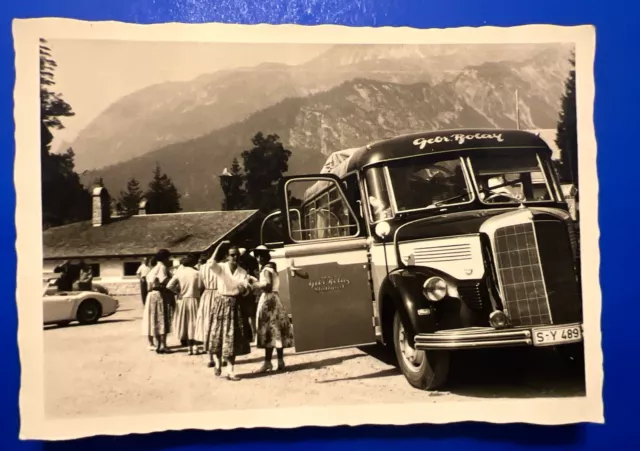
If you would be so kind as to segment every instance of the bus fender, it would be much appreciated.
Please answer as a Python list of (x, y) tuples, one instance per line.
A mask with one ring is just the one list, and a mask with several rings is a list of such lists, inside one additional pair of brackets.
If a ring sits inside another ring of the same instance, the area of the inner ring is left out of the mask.
[[(391, 273), (384, 280), (380, 288), (380, 298), (383, 302), (382, 313), (390, 312), (388, 304), (385, 307), (384, 303), (391, 301), (393, 305), (393, 310), (397, 311), (404, 328), (407, 332), (407, 337), (411, 345), (414, 346), (414, 337), (418, 333), (432, 332), (436, 330), (436, 323), (433, 315), (419, 315), (417, 310), (429, 309), (432, 303), (428, 301), (422, 293), (422, 282), (416, 280), (416, 276), (405, 271), (399, 270)], [(383, 318), (383, 320), (393, 319), (391, 318)]]

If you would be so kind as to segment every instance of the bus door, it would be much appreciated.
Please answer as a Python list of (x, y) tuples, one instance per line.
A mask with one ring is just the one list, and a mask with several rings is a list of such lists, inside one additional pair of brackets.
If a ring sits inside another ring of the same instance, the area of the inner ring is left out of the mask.
[(281, 286), (282, 294), (289, 299), (292, 314), (296, 353), (365, 345), (375, 343), (374, 314), (373, 299), (369, 279), (369, 264), (366, 238), (337, 178), (328, 174), (323, 175), (287, 177), (281, 183), (280, 191), (283, 203), (280, 211), (288, 212), (283, 219), (285, 269)]

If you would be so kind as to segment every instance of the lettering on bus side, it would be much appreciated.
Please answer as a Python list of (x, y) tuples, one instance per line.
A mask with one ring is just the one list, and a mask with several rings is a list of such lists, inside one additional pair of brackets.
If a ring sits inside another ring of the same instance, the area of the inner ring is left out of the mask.
[(319, 294), (324, 294), (330, 292), (338, 291), (343, 289), (351, 283), (350, 280), (340, 276), (321, 276), (318, 280), (310, 281), (309, 283), (309, 287)]
[(413, 144), (417, 146), (422, 150), (428, 145), (436, 144), (446, 142), (455, 142), (460, 145), (464, 144), (466, 141), (491, 139), (500, 142), (504, 141), (502, 133), (485, 134), (479, 133), (474, 134), (454, 134), (447, 136), (437, 136), (430, 138), (418, 138), (413, 141)]

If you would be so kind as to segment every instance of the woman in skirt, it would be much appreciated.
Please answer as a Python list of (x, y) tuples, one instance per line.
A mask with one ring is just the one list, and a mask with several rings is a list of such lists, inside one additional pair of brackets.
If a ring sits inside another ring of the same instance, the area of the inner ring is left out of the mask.
[[(158, 354), (169, 353), (166, 344), (166, 336), (171, 330), (171, 312), (173, 297), (171, 293), (166, 289), (166, 284), (170, 281), (169, 274), (168, 265), (170, 258), (170, 252), (165, 249), (161, 249), (156, 255), (156, 265), (151, 269), (147, 275), (148, 286), (149, 290), (143, 312), (142, 325), (142, 334), (149, 337), (150, 345), (150, 349), (154, 349)], [(153, 348), (153, 338), (155, 338), (155, 348)]]
[(245, 270), (238, 265), (238, 259), (239, 253), (237, 247), (230, 247), (228, 253), (228, 261), (223, 263), (217, 261), (222, 245), (228, 245), (229, 241), (224, 241), (217, 248), (207, 263), (217, 278), (217, 290), (211, 313), (211, 325), (208, 338), (210, 354), (215, 366), (215, 374), (220, 376), (222, 372), (221, 367), (222, 359), (226, 360), (228, 369), (227, 380), (239, 380), (234, 371), (236, 356), (250, 354), (250, 345), (244, 329), (244, 324), (238, 300), (249, 288), (249, 277)]
[(274, 370), (271, 362), (274, 348), (277, 350), (278, 368), (279, 372), (285, 368), (284, 357), (284, 348), (293, 347), (293, 334), (290, 320), (282, 302), (279, 297), (279, 278), (275, 264), (271, 261), (270, 250), (264, 246), (259, 246), (253, 251), (261, 266), (260, 279), (253, 287), (262, 291), (258, 304), (256, 325), (257, 333), (257, 347), (265, 350), (265, 361), (258, 371), (262, 373)]
[[(211, 329), (211, 312), (215, 298), (216, 286), (216, 277), (211, 268), (211, 265), (207, 263), (208, 259), (204, 254), (200, 259), (199, 275), (203, 286), (203, 291), (200, 300), (197, 314), (195, 336), (195, 340), (203, 345), (202, 351), (208, 353), (209, 349), (208, 337)], [(211, 354), (210, 355), (209, 368), (215, 367)]]
[(168, 290), (178, 290), (178, 297), (175, 312), (173, 316), (173, 332), (178, 340), (189, 348), (188, 355), (194, 355), (196, 323), (199, 299), (202, 288), (202, 283), (199, 273), (194, 267), (196, 260), (194, 256), (189, 256), (183, 259), (181, 268), (174, 275), (167, 285)]

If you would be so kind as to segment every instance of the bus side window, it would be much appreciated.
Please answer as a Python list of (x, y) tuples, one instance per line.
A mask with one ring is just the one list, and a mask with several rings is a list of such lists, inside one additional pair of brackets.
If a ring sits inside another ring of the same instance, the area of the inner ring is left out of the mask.
[[(356, 218), (349, 208), (350, 204), (344, 196), (334, 180), (312, 180), (307, 179), (295, 180), (289, 182), (288, 189), (290, 193), (303, 192), (301, 223), (299, 229), (301, 237), (291, 236), (296, 241), (305, 241), (335, 239), (343, 237), (355, 236), (358, 232), (358, 223)], [(304, 190), (295, 186), (299, 184), (306, 185)], [(288, 219), (293, 222), (291, 213)], [(295, 230), (292, 223), (289, 229)]]

